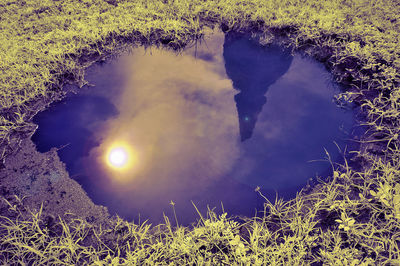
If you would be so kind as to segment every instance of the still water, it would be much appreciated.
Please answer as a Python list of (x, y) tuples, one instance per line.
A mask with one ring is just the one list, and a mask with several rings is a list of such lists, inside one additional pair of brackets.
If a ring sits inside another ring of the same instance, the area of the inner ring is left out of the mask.
[(105, 64), (95, 64), (87, 69), (85, 78), (95, 86), (85, 86), (78, 95), (71, 95), (35, 116), (34, 120), (39, 126), (32, 139), (41, 153), (56, 147), (61, 148), (57, 151), (72, 178), (79, 182), (95, 203), (107, 206), (111, 213), (136, 222), (148, 219), (152, 223), (163, 222), (163, 211), (174, 224), (171, 200), (175, 203), (178, 223), (187, 225), (199, 218), (191, 199), (204, 216), (208, 205), (218, 213), (222, 213), (221, 202), (228, 215), (254, 216), (256, 209), (263, 210), (263, 199), (254, 190), (258, 185), (272, 203), (278, 191), (278, 197), (291, 200), (310, 178), (331, 174), (330, 164), (326, 159), (325, 148), (336, 163), (343, 160), (335, 141), (342, 150), (353, 136), (354, 113), (338, 108), (332, 101), (334, 94), (340, 92), (330, 81), (330, 74), (318, 63), (297, 54), (293, 55), (275, 45), (262, 46), (245, 35), (215, 32), (201, 43), (187, 49), (178, 56), (167, 50), (137, 48)]

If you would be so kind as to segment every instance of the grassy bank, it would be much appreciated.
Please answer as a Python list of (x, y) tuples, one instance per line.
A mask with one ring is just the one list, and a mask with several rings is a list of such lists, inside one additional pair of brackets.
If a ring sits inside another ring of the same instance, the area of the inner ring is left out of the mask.
[(400, 51), (400, 5), (392, 1), (332, 0), (318, 1), (290, 0), (270, 1), (256, 0), (184, 1), (70, 0), (64, 1), (42, 0), (13, 1), (5, 0), (0, 5), (0, 117), (1, 159), (16, 149), (18, 140), (32, 133), (31, 117), (49, 103), (63, 96), (62, 85), (68, 81), (84, 85), (83, 70), (93, 62), (128, 48), (132, 45), (160, 45), (178, 50), (202, 35), (207, 27), (220, 27), (224, 30), (263, 31), (262, 43), (279, 42), (296, 50), (301, 50), (325, 63), (337, 81), (346, 87), (347, 91), (337, 96), (337, 100), (353, 101), (362, 108), (361, 124), (369, 127), (355, 161), (348, 165), (335, 165), (329, 182), (289, 202), (278, 201), (273, 204), (266, 201), (264, 218), (247, 218), (241, 223), (232, 221), (224, 215), (217, 217), (211, 212), (192, 228), (173, 228), (166, 217), (166, 224), (153, 228), (146, 224), (138, 225), (115, 219), (102, 224), (93, 224), (74, 216), (65, 221), (26, 209), (21, 198), (9, 200), (7, 215), (2, 215), (0, 227), (0, 260), (5, 264), (93, 264), (98, 265), (113, 264), (217, 264), (226, 265), (239, 264), (264, 265), (272, 264), (353, 265), (400, 264), (400, 161), (399, 157)]

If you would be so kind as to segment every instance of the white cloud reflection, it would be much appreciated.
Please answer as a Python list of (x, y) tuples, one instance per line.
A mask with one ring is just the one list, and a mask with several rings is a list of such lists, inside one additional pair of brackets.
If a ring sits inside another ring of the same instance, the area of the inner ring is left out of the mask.
[[(108, 177), (115, 181), (114, 186), (119, 189), (129, 190), (135, 187), (141, 191), (153, 194), (171, 190), (177, 191), (190, 188), (195, 192), (210, 185), (212, 181), (229, 172), (239, 154), (238, 141), (238, 125), (236, 108), (233, 97), (236, 92), (232, 87), (231, 81), (225, 76), (220, 76), (221, 71), (215, 71), (215, 63), (190, 57), (177, 57), (173, 52), (155, 50), (145, 53), (143, 49), (137, 49), (133, 54), (124, 59), (125, 72), (130, 74), (127, 78), (121, 95), (114, 97), (114, 103), (119, 111), (119, 115), (107, 121), (104, 132), (97, 132), (97, 137), (103, 140), (101, 145), (92, 151), (92, 156), (97, 156), (100, 163), (104, 152), (112, 142), (121, 140), (130, 143), (137, 152), (139, 157), (137, 166), (132, 166), (136, 169), (124, 173), (108, 171)], [(123, 183), (114, 175), (122, 175)]]

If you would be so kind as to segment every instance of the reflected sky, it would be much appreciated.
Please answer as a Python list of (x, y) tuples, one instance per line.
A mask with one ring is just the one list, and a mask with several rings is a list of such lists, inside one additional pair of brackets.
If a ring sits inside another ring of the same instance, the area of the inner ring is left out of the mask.
[[(171, 200), (175, 202), (178, 220), (182, 224), (187, 224), (199, 217), (190, 200), (204, 213), (208, 204), (221, 214), (221, 201), (228, 214), (254, 216), (255, 208), (262, 210), (262, 198), (253, 190), (257, 185), (272, 202), (275, 198), (275, 190), (286, 199), (293, 198), (311, 176), (329, 174), (329, 162), (309, 162), (324, 158), (326, 148), (335, 160), (341, 157), (333, 141), (344, 147), (349, 136), (341, 128), (350, 132), (353, 121), (353, 114), (336, 107), (331, 100), (335, 90), (328, 82), (329, 75), (319, 64), (298, 55), (293, 56), (275, 46), (260, 47), (245, 36), (226, 36), (218, 31), (201, 43), (187, 49), (179, 56), (164, 50), (139, 48), (103, 65), (96, 64), (87, 70), (86, 78), (95, 87), (85, 87), (79, 95), (73, 95), (54, 105), (47, 111), (38, 114), (33, 121), (40, 126), (32, 138), (41, 153), (53, 147), (63, 147), (58, 152), (72, 178), (79, 182), (94, 202), (108, 207), (111, 214), (115, 213), (129, 220), (147, 219), (154, 223), (162, 222), (162, 212), (172, 218)], [(108, 150), (122, 142), (135, 157), (131, 165), (122, 169), (111, 168), (105, 161)]]

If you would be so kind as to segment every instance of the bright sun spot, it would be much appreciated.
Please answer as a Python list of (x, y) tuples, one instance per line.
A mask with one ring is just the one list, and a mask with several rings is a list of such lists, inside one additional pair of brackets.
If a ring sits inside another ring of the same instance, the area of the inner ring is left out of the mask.
[(128, 155), (125, 149), (123, 148), (115, 148), (111, 150), (108, 157), (109, 162), (114, 166), (118, 167), (122, 167), (123, 166), (127, 163)]
[(138, 156), (137, 151), (133, 149), (129, 143), (121, 141), (117, 141), (108, 146), (108, 148), (105, 153), (105, 157), (104, 158), (108, 166), (116, 170), (128, 170), (137, 165), (138, 160)]

